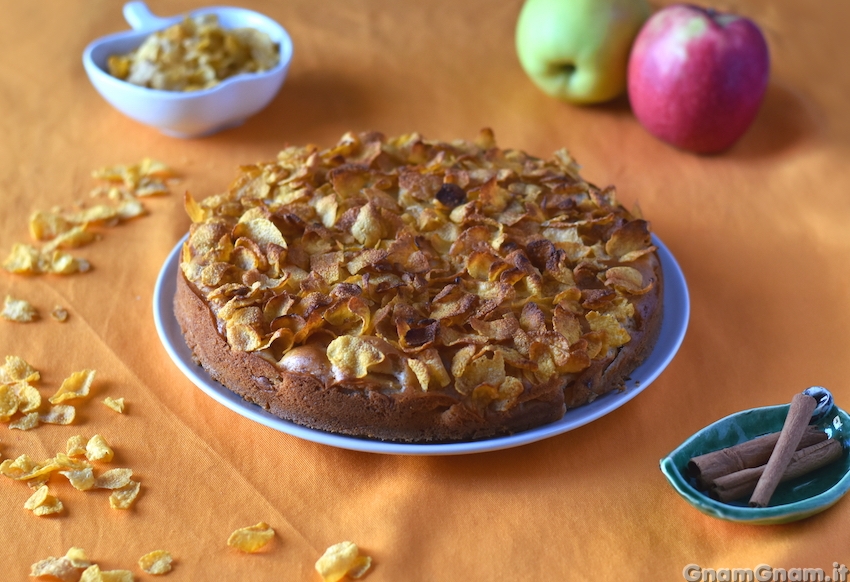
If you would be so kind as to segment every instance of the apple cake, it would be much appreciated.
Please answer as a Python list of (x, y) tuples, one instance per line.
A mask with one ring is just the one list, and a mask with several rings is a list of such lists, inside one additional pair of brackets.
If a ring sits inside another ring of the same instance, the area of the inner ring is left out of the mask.
[(546, 161), (517, 150), (497, 148), (491, 130), (483, 130), (475, 141), (432, 142), (415, 133), (390, 139), (378, 133), (345, 134), (333, 148), (287, 147), (272, 161), (244, 166), (228, 191), (198, 201), (186, 194), (185, 206), (192, 223), (181, 255), (174, 309), (193, 358), (221, 385), (281, 418), (314, 429), (356, 437), (411, 443), (467, 441), (505, 435), (557, 421), (569, 410), (623, 386), (627, 377), (652, 350), (662, 323), (662, 272), (647, 222), (618, 204), (613, 187), (601, 189), (582, 179), (572, 158), (563, 149)]

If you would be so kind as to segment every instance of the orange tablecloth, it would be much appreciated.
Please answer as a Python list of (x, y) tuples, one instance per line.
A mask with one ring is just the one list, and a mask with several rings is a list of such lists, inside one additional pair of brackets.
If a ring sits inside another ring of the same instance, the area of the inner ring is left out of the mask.
[[(823, 568), (829, 575), (835, 562), (850, 563), (846, 532), (850, 500), (803, 522), (767, 527), (738, 525), (706, 517), (685, 503), (665, 481), (657, 462), (697, 429), (737, 410), (789, 401), (793, 393), (816, 383), (831, 388), (839, 404), (850, 407), (850, 234), (850, 101), (848, 5), (842, 2), (724, 1), (717, 4), (750, 16), (764, 28), (772, 55), (772, 78), (761, 113), (745, 138), (723, 156), (700, 157), (677, 151), (652, 138), (638, 124), (624, 102), (580, 109), (545, 97), (524, 75), (515, 56), (512, 33), (521, 2), (402, 2), (386, 0), (243, 2), (281, 22), (292, 34), (296, 50), (289, 77), (272, 105), (242, 126), (205, 139), (175, 140), (126, 118), (107, 105), (89, 84), (80, 62), (84, 46), (98, 36), (126, 29), (118, 1), (6, 2), (0, 24), (0, 255), (29, 238), (25, 221), (32, 211), (88, 200), (92, 168), (154, 157), (171, 165), (183, 175), (170, 196), (145, 201), (150, 215), (105, 231), (102, 240), (74, 252), (94, 265), (89, 273), (67, 277), (0, 275), (0, 294), (28, 299), (43, 315), (32, 325), (0, 321), (0, 355), (20, 355), (42, 373), (39, 389), (46, 398), (73, 370), (97, 369), (94, 391), (71, 426), (43, 426), (25, 433), (0, 425), (1, 457), (50, 458), (72, 434), (102, 434), (117, 450), (113, 466), (132, 467), (143, 488), (132, 511), (111, 510), (103, 493), (79, 492), (57, 477), (50, 488), (67, 506), (60, 516), (37, 518), (21, 507), (31, 492), (24, 484), (0, 478), (0, 579), (26, 580), (31, 563), (78, 545), (104, 569), (127, 568), (146, 581), (135, 561), (150, 549), (167, 549), (177, 560), (168, 580), (318, 580), (312, 565), (327, 546), (349, 538), (375, 559), (368, 580), (679, 580), (687, 563), (707, 568)], [(224, 190), (243, 163), (272, 158), (285, 144), (333, 144), (345, 131), (378, 129), (388, 135), (417, 131), (434, 139), (472, 138), (485, 126), (493, 128), (500, 144), (544, 157), (566, 145), (595, 184), (616, 184), (624, 204), (639, 206), (680, 263), (689, 285), (693, 310), (687, 337), (672, 365), (644, 392), (615, 412), (562, 436), (506, 451), (451, 457), (386, 456), (335, 449), (279, 433), (229, 411), (195, 388), (169, 360), (153, 326), (151, 293), (165, 258), (189, 225), (181, 204), (184, 189), (200, 198)], [(257, 555), (238, 554), (224, 545), (232, 529), (263, 521), (278, 532), (273, 544)], [(165, 16), (202, 6), (198, 1), (150, 0), (152, 11)], [(120, 416), (99, 403), (106, 395), (126, 398), (127, 411)], [(71, 318), (62, 325), (48, 316), (54, 305), (66, 306)]]

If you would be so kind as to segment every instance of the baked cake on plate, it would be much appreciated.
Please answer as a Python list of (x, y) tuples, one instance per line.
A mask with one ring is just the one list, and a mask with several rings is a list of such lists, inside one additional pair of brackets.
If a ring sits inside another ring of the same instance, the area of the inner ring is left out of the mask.
[(432, 142), (415, 133), (389, 139), (378, 133), (346, 134), (333, 148), (286, 147), (274, 161), (244, 166), (228, 191), (199, 201), (186, 194), (186, 208), (193, 224), (182, 250), (174, 309), (193, 358), (224, 386), (279, 417), (307, 427), (352, 436), (408, 443), (467, 441), (510, 434), (559, 420), (565, 413), (623, 385), (626, 378), (652, 350), (662, 324), (662, 272), (648, 223), (618, 204), (613, 187), (601, 189), (582, 179), (572, 158), (563, 149), (546, 161), (516, 150), (497, 148), (491, 131), (484, 129), (475, 141)]

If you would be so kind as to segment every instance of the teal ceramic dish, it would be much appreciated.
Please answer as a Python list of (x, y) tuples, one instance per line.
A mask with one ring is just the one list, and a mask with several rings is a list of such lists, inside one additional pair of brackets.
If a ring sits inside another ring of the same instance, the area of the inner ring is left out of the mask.
[(806, 475), (780, 484), (773, 496), (769, 506), (764, 508), (750, 508), (745, 499), (729, 503), (717, 501), (697, 489), (687, 470), (688, 461), (695, 456), (732, 446), (765, 434), (781, 430), (788, 412), (789, 404), (747, 410), (726, 417), (697, 432), (661, 461), (661, 470), (675, 490), (694, 507), (710, 516), (730, 521), (759, 525), (786, 523), (810, 517), (832, 506), (850, 489), (850, 458), (846, 436), (850, 425), (850, 418), (845, 411), (835, 407), (836, 415), (829, 420), (833, 423), (826, 430), (844, 443), (844, 455), (837, 461)]

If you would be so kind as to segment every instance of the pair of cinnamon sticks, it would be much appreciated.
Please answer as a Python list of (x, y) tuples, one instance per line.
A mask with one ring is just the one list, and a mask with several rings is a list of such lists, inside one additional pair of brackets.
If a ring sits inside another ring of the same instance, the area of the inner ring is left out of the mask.
[(698, 486), (713, 498), (722, 502), (730, 502), (750, 496), (749, 505), (755, 507), (766, 507), (779, 483), (807, 474), (840, 458), (843, 452), (843, 444), (815, 427), (808, 425), (817, 402), (810, 395), (798, 394), (793, 400), (782, 431), (765, 435), (731, 447), (692, 458), (688, 465), (689, 474), (696, 479)]

